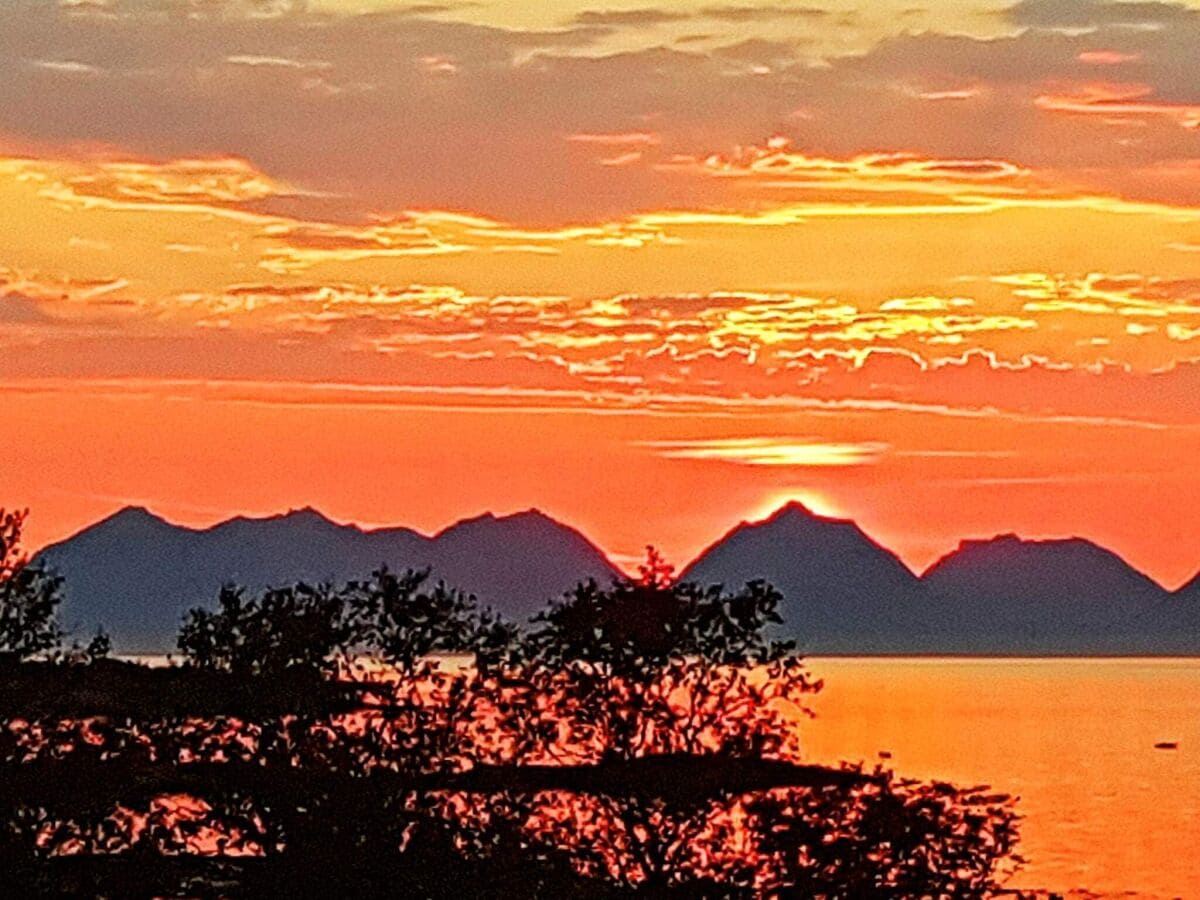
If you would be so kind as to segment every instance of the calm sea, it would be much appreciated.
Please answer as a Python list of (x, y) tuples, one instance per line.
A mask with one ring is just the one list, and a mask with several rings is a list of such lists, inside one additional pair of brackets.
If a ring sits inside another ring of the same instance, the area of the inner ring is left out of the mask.
[[(1011, 883), (1013, 888), (1042, 889), (1077, 897), (1200, 898), (1200, 659), (821, 658), (809, 658), (809, 667), (826, 685), (811, 703), (817, 718), (800, 723), (807, 754), (816, 762), (877, 761), (881, 751), (891, 754), (885, 763), (904, 776), (946, 780), (966, 786), (983, 783), (1018, 797), (1022, 820), (1020, 852), (1028, 861)], [(138, 661), (163, 664), (165, 657), (140, 657)]]
[[(843, 759), (875, 761), (881, 751), (892, 754), (888, 764), (904, 775), (990, 786), (1020, 796), (1018, 809), (1023, 816), (1021, 852), (1029, 861), (1012, 885), (1079, 895), (1200, 898), (1200, 659), (951, 659), (813, 658), (810, 669), (826, 682), (813, 704), (818, 718), (801, 725), (808, 754), (819, 762)], [(1177, 743), (1177, 749), (1155, 749), (1159, 743)]]

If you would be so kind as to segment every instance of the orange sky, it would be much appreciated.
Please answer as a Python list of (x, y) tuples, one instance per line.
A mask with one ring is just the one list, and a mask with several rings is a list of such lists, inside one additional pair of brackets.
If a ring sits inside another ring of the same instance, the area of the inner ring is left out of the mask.
[(1172, 587), (1200, 569), (1200, 189), (1200, 13), (1189, 4), (1030, 0), (1005, 9), (982, 3), (897, 4), (519, 3), (507, 0), (435, 8), (332, 0), (73, 0), (17, 3), (0, 8), (0, 418), (7, 427), (0, 504), (30, 507), (29, 542), (37, 547), (133, 501), (190, 525), (313, 504), (337, 519), (435, 529), (467, 514), (538, 507), (581, 528), (622, 563), (652, 540), (681, 564), (734, 523), (792, 498), (853, 518), (919, 569), (966, 537), (1006, 531), (1096, 538)]

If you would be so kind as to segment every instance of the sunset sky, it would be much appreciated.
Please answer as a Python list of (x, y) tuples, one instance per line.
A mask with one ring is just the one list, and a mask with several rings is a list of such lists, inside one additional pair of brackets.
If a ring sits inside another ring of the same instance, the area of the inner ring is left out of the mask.
[(624, 565), (652, 541), (680, 565), (734, 524), (797, 498), (823, 513), (849, 516), (919, 570), (968, 536), (1082, 536), (1102, 542), (1172, 588), (1200, 565), (1200, 2), (814, 0), (754, 4), (751, 0), (502, 0), (409, 4), (359, 0), (0, 0), (0, 505), (31, 508), (28, 543), (37, 548), (132, 502), (192, 526), (312, 504), (337, 520), (437, 529), (463, 516), (536, 507), (581, 529)]

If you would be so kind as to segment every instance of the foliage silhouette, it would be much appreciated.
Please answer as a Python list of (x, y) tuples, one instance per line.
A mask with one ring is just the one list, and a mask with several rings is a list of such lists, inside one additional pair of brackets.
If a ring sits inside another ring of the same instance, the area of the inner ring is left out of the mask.
[(63, 634), (56, 621), (57, 610), (62, 598), (62, 579), (40, 568), (32, 565), (21, 551), (21, 533), (27, 513), (7, 511), (0, 507), (0, 657), (23, 659), (53, 650), (60, 645)]
[(247, 599), (242, 589), (229, 584), (221, 589), (216, 613), (200, 608), (189, 611), (179, 634), (178, 647), (188, 661), (198, 668), (227, 672), (240, 677), (259, 675), (334, 675), (337, 670), (337, 655), (346, 648), (352, 633), (345, 620), (343, 599), (325, 586), (300, 585), (268, 590), (259, 597)]
[(803, 792), (791, 790), (764, 792), (746, 802), (747, 826), (764, 861), (759, 889), (775, 897), (803, 898), (821, 896), (900, 898), (922, 897), (977, 898), (999, 890), (996, 871), (1001, 862), (1019, 863), (1015, 853), (1017, 834), (1011, 798), (979, 788), (962, 789), (943, 783), (924, 784), (877, 769), (867, 783), (850, 791), (834, 787)]
[[(548, 703), (539, 727), (527, 727), (532, 736), (556, 725), (575, 752), (588, 747), (597, 758), (626, 758), (665, 753), (706, 753), (797, 758), (795, 716), (805, 714), (804, 696), (819, 690), (788, 642), (768, 641), (765, 627), (779, 621), (777, 609), (782, 597), (764, 582), (752, 582), (732, 595), (721, 588), (673, 582), (670, 570), (650, 547), (639, 579), (619, 582), (604, 590), (594, 582), (585, 583), (537, 617), (521, 648), (520, 677)], [(538, 708), (526, 703), (525, 712)]]
[(489, 611), (480, 611), (475, 597), (453, 589), (440, 582), (428, 590), (429, 570), (410, 570), (398, 575), (384, 567), (374, 573), (369, 581), (349, 583), (343, 592), (352, 625), (353, 641), (360, 648), (405, 675), (415, 674), (435, 654), (472, 654), (477, 665), (492, 666), (516, 640), (517, 628)]
[(808, 696), (819, 689), (789, 645), (768, 640), (765, 629), (778, 620), (779, 593), (759, 582), (735, 592), (677, 582), (653, 550), (639, 577), (605, 587), (585, 582), (521, 630), (480, 609), (473, 598), (429, 582), (428, 571), (387, 572), (341, 587), (295, 585), (251, 597), (234, 587), (223, 588), (214, 611), (192, 610), (180, 630), (183, 666), (152, 669), (85, 654), (68, 661), (30, 663), (0, 672), (0, 859), (18, 895), (245, 897), (308, 895), (451, 897), (977, 897), (993, 891), (1016, 843), (1015, 818), (1008, 798), (899, 780), (887, 772), (805, 765), (796, 736)]

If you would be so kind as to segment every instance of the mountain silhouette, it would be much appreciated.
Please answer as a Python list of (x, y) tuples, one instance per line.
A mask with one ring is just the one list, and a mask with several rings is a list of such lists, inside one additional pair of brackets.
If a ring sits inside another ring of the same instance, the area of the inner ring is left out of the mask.
[(1132, 625), (1132, 630), (1147, 648), (1156, 653), (1186, 655), (1196, 653), (1200, 646), (1200, 572), (1193, 578), (1170, 595), (1167, 599), (1141, 614)]
[(686, 579), (736, 586), (756, 577), (767, 580), (784, 593), (782, 635), (798, 640), (802, 650), (819, 653), (1117, 654), (1200, 653), (1200, 576), (1173, 595), (1113, 552), (1084, 539), (1028, 540), (1009, 534), (983, 540), (967, 540), (916, 578), (893, 553), (877, 543), (851, 521), (818, 515), (792, 502), (761, 522), (741, 523), (709, 548), (681, 574)]
[(1195, 576), (1176, 590), (1173, 595), (1180, 598), (1188, 598), (1200, 601), (1200, 571)]
[[(740, 523), (681, 571), (680, 578), (737, 589), (750, 580), (767, 580), (783, 593), (781, 636), (794, 639), (808, 653), (1132, 654), (1200, 654), (1200, 575), (1172, 594), (1109, 550), (1083, 539), (1028, 540), (1009, 534), (983, 540), (966, 540), (918, 577), (853, 521), (819, 515), (792, 502), (762, 521)], [(66, 577), (61, 621), (83, 640), (103, 624), (119, 652), (162, 652), (172, 649), (181, 618), (189, 607), (212, 604), (222, 583), (233, 582), (254, 591), (301, 581), (338, 583), (363, 578), (384, 563), (394, 570), (431, 566), (434, 578), (471, 593), (513, 620), (524, 621), (583, 578), (606, 582), (620, 574), (601, 551), (579, 532), (535, 510), (502, 516), (489, 513), (459, 522), (431, 536), (401, 527), (368, 530), (334, 522), (310, 507), (267, 518), (237, 517), (203, 530), (173, 525), (141, 507), (129, 507), (38, 554), (37, 559)]]
[(232, 582), (254, 591), (299, 581), (339, 583), (364, 578), (384, 563), (393, 569), (432, 567), (434, 579), (477, 595), (482, 603), (522, 622), (582, 579), (593, 577), (605, 582), (619, 574), (603, 553), (580, 533), (535, 510), (504, 516), (488, 514), (461, 522), (431, 537), (406, 528), (363, 529), (334, 522), (309, 507), (266, 518), (237, 517), (202, 530), (174, 525), (141, 507), (129, 507), (42, 551), (35, 559), (65, 576), (64, 600), (60, 615), (63, 625), (84, 639), (100, 624), (108, 631), (118, 652), (160, 652), (172, 649), (182, 616), (190, 607), (213, 604), (221, 584)]
[(1126, 640), (1134, 622), (1169, 599), (1166, 590), (1111, 551), (1084, 539), (1026, 540), (1011, 533), (984, 540), (967, 540), (924, 572), (921, 581), (928, 594), (933, 633), (952, 649), (967, 652), (1012, 647), (1024, 652), (1118, 651)]
[(737, 586), (754, 579), (765, 579), (785, 595), (781, 610), (785, 623), (782, 632), (799, 640), (802, 649), (825, 652), (888, 652), (910, 647), (925, 628), (922, 613), (920, 582), (896, 555), (873, 540), (853, 521), (818, 515), (797, 502), (789, 503), (761, 522), (743, 522), (702, 553), (681, 575), (683, 579)]

